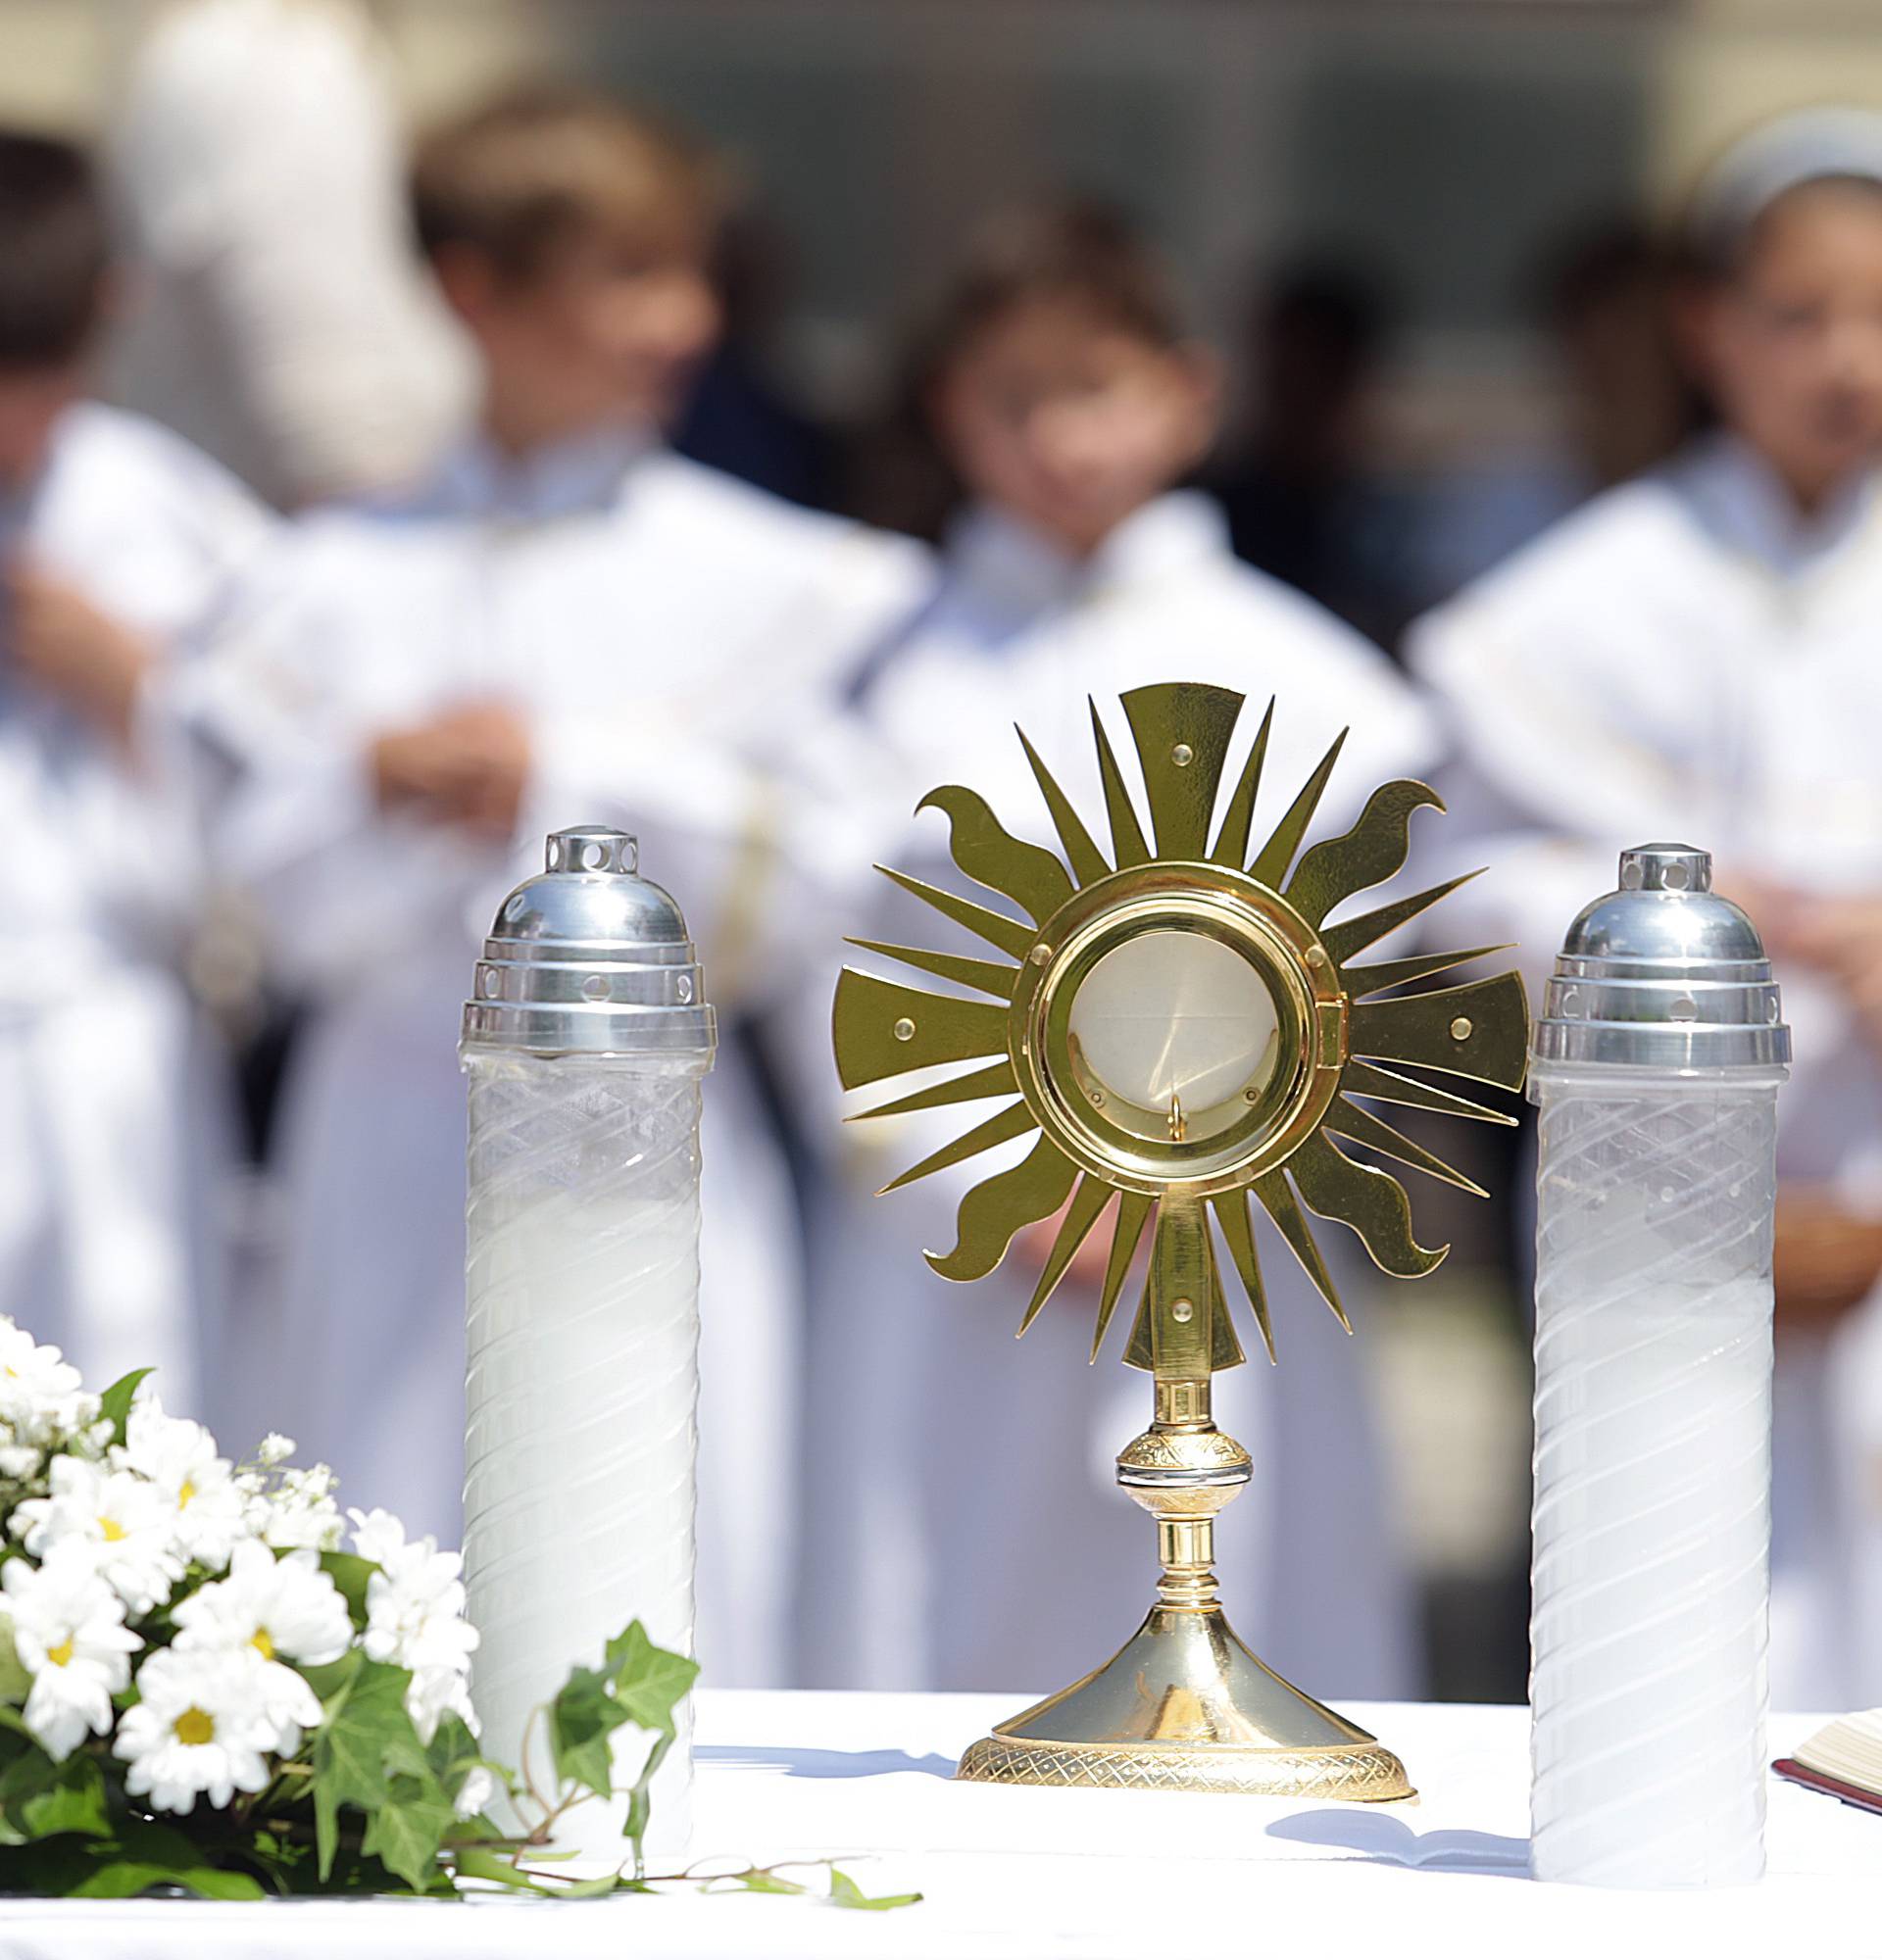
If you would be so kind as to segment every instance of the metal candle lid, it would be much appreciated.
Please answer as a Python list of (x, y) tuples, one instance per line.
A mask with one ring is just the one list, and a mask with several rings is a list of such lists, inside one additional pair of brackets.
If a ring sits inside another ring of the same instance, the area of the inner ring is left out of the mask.
[(713, 1051), (716, 1046), (716, 1010), (705, 1001), (701, 970), (680, 908), (666, 891), (638, 874), (638, 840), (612, 827), (584, 826), (551, 833), (546, 844), (546, 872), (520, 885), (502, 904), (474, 972), (473, 999), (463, 1009), (463, 1051), (509, 1051), (546, 1056)]
[(1684, 844), (1654, 843), (1621, 853), (1618, 889), (1593, 902), (1573, 920), (1546, 990), (1544, 1015), (1535, 1025), (1532, 1054), (1537, 1062), (1633, 1064), (1681, 1069), (1789, 1066), (1791, 1034), (1781, 1017), (1780, 992), (1757, 930), (1743, 909), (1711, 891), (1711, 854)]

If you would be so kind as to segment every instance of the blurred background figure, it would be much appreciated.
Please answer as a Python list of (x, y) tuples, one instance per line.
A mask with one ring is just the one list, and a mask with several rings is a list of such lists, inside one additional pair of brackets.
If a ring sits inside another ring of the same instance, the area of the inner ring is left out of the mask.
[(721, 1057), (705, 1090), (700, 1645), (721, 1683), (763, 1685), (783, 1679), (796, 1521), (795, 1414), (801, 1284), (791, 1188), (772, 1123), (740, 1044), (740, 1010), (785, 962), (780, 947), (817, 920), (792, 841), (804, 812), (770, 795), (761, 759), (814, 721), (833, 664), (913, 589), (918, 555), (674, 457), (661, 438), (718, 324), (706, 274), (710, 174), (689, 142), (598, 97), (550, 87), (507, 93), (448, 122), (421, 145), (413, 173), (420, 237), (483, 364), (479, 426), (414, 496), (307, 525), (266, 624), (223, 663), (200, 718), (245, 768), (223, 824), (226, 866), (268, 911), (276, 958), (314, 1002), (280, 1117), (289, 1230), (265, 1350), (230, 1399), (270, 1410), (352, 1487), (455, 1544), (462, 1474), (465, 1093), (455, 1056), (458, 1011), (476, 948), (508, 885), (539, 867), (543, 835), (576, 821), (611, 822), (639, 835), (646, 873), (680, 893), (721, 1013)]
[(115, 397), (165, 419), (284, 508), (398, 487), (422, 475), (470, 407), (470, 359), (412, 250), (400, 122), (384, 47), (364, 0), (172, 0), (156, 8), (135, 53), (110, 144), (114, 192), (125, 222), (128, 295), (111, 347), (110, 381)]
[(1391, 329), (1390, 307), (1382, 292), (1361, 271), (1333, 263), (1285, 268), (1258, 297), (1252, 312), (1245, 355), (1253, 388), (1243, 440), (1215, 482), (1236, 555), (1305, 593), (1385, 648), (1393, 648), (1411, 614), (1409, 507), (1369, 467), (1368, 411), (1372, 411)]
[(701, 364), (671, 437), (676, 452), (797, 503), (819, 509), (832, 508), (839, 491), (838, 444), (834, 435), (797, 404), (776, 369), (774, 349), (792, 279), (789, 242), (775, 222), (749, 198), (727, 214), (718, 228), (710, 268), (722, 320), (718, 340)]
[(1537, 317), (1555, 367), (1560, 404), (1550, 436), (1443, 472), (1427, 489), (1417, 529), (1415, 589), (1427, 604), (1455, 593), (1582, 503), (1661, 462), (1692, 432), (1704, 413), (1701, 398), (1676, 356), (1672, 317), (1675, 256), (1644, 220), (1625, 217), (1584, 226), (1549, 253), (1532, 286)]
[(0, 984), (0, 1308), (66, 1352), (99, 1386), (136, 1365), (156, 1365), (160, 1392), (175, 1413), (197, 1406), (197, 1325), (221, 1295), (212, 1209), (229, 1128), (183, 976), (200, 872), (192, 808), (156, 702), (217, 628), (270, 526), (260, 508), (213, 463), (159, 427), (87, 399), (111, 277), (104, 215), (89, 161), (68, 143), (0, 130), (0, 915), (7, 920), (8, 952)]
[[(1188, 331), (1169, 273), (1152, 248), (1109, 209), (1075, 204), (1015, 210), (990, 220), (955, 271), (920, 346), (915, 391), (964, 496), (925, 602), (873, 658), (855, 690), (874, 749), (914, 794), (947, 781), (967, 784), (1040, 844), (1056, 842), (1013, 723), (1016, 720), (1090, 823), (1103, 805), (1086, 705), (1161, 679), (1208, 681), (1251, 695), (1242, 750), (1278, 695), (1254, 834), (1271, 829), (1343, 725), (1352, 733), (1319, 821), (1343, 829), (1378, 781), (1434, 760), (1428, 718), (1380, 655), (1308, 600), (1235, 561), (1218, 506), (1180, 484), (1211, 446), (1217, 422), (1217, 359)], [(1051, 1224), (1021, 1240), (994, 1278), (963, 1287), (923, 1269), (916, 1247), (947, 1250), (963, 1192), (1024, 1152), (1012, 1145), (884, 1200), (873, 1192), (963, 1129), (953, 1108), (818, 1136), (819, 1176), (811, 1214), (813, 1330), (807, 1672), (817, 1683), (957, 1689), (1064, 1683), (1133, 1630), (1147, 1599), (1143, 1521), (1117, 1500), (1111, 1459), (1143, 1421), (1146, 1382), (1114, 1365), (1087, 1368), (1104, 1252), (1088, 1250), (1016, 1348), (1013, 1338), (1053, 1239)], [(1262, 1352), (1220, 1382), (1218, 1412), (1261, 1466), (1249, 1494), (1224, 1516), (1224, 1568), (1240, 1630), (1276, 1667), (1298, 1669), (1325, 1691), (1385, 1696), (1409, 1692), (1418, 1677), (1410, 1591), (1389, 1517), (1376, 1416), (1345, 1337), (1277, 1237), (1259, 1230), (1284, 1369), (1271, 1375)], [(937, 922), (917, 901), (889, 892), (855, 929), (891, 944), (933, 945)], [(806, 1083), (828, 1084), (828, 970), (815, 973), (799, 1070)], [(960, 882), (930, 818), (885, 860), (943, 885)], [(1049, 1568), (1053, 1611), (1016, 1610)], [(1371, 1304), (1356, 1265), (1343, 1267), (1361, 1320)]]
[(1692, 271), (1679, 316), (1692, 368), (1719, 423), (1664, 466), (1604, 494), (1423, 623), (1413, 639), (1417, 667), (1444, 695), (1465, 749), (1492, 869), (1470, 896), (1540, 975), (1576, 906), (1611, 887), (1616, 841), (1689, 836), (1716, 852), (1720, 888), (1746, 905), (1771, 949), (1796, 1035), (1797, 1068), (1781, 1102), (1777, 1265), (1778, 1357), (1772, 1682), (1780, 1706), (1868, 1705), (1882, 1693), (1882, 1071), (1873, 1004), (1882, 913), (1882, 674), (1874, 657), (1882, 564), (1877, 464), (1882, 435), (1882, 116), (1823, 110), (1780, 121), (1741, 142), (1704, 179), (1686, 225)]

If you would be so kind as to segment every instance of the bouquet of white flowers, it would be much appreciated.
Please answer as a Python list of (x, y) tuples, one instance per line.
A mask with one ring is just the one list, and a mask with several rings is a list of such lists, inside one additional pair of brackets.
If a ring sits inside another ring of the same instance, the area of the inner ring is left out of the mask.
[[(636, 1886), (648, 1779), (674, 1737), (674, 1712), (697, 1669), (630, 1626), (543, 1710), (544, 1775), (517, 1779), (481, 1755), (467, 1684), (477, 1634), (466, 1619), (459, 1559), (381, 1510), (340, 1512), (330, 1470), (292, 1467), (293, 1443), (271, 1435), (248, 1462), (231, 1463), (200, 1423), (168, 1415), (137, 1373), (93, 1396), (58, 1352), (0, 1317), (0, 1890), (103, 1897), (171, 1886), (221, 1899), (298, 1891), (400, 1891), (451, 1895), (465, 1879), (567, 1895)], [(633, 1872), (579, 1883), (520, 1864), (575, 1801), (612, 1794), (611, 1733), (627, 1722), (649, 1733), (648, 1756), (631, 1804)], [(484, 1813), (502, 1785), (524, 1827), (507, 1834)]]

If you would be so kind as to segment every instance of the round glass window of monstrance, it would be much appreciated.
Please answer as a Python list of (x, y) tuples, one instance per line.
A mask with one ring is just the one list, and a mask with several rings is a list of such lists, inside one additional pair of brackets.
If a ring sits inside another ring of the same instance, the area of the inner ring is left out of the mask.
[(1144, 1139), (1169, 1143), (1200, 1143), (1239, 1122), (1263, 1099), (1280, 1065), (1280, 1012), (1263, 972), (1231, 947), (1204, 932), (1160, 928), (1137, 935), (1101, 956), (1079, 985), (1069, 1010), (1068, 1027), (1073, 1070), (1088, 1101), (1117, 1126)]

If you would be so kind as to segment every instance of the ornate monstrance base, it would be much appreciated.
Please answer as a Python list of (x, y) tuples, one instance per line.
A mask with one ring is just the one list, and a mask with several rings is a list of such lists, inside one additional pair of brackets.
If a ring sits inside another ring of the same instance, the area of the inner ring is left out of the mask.
[(1183, 1608), (1159, 1604), (1119, 1654), (1085, 1679), (997, 1727), (964, 1755), (957, 1774), (964, 1780), (1029, 1786), (1173, 1788), (1368, 1801), (1403, 1799), (1414, 1794), (1400, 1759), (1362, 1730), (1300, 1691), (1263, 1664), (1234, 1634), (1219, 1606)]
[(1214, 1515), (1249, 1482), (1252, 1466), (1246, 1450), (1210, 1420), (1210, 1383), (1202, 1380), (1156, 1382), (1156, 1419), (1118, 1456), (1117, 1482), (1157, 1520), (1162, 1570), (1157, 1602), (1138, 1632), (1112, 1660), (1068, 1689), (1023, 1711), (969, 1748), (957, 1769), (960, 1779), (1027, 1786), (1171, 1788), (1378, 1802), (1414, 1796), (1400, 1759), (1370, 1735), (1304, 1693), (1260, 1661), (1233, 1632), (1220, 1605), (1213, 1567)]

